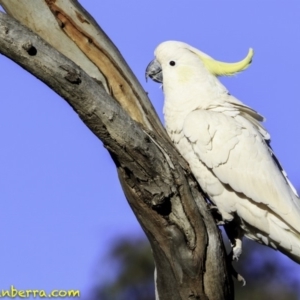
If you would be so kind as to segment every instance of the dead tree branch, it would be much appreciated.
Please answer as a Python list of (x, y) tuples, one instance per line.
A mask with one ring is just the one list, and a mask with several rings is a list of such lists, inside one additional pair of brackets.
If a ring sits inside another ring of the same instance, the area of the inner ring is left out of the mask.
[[(0, 12), (0, 53), (8, 57), (46, 84), (68, 102), (81, 119), (104, 144), (110, 153), (116, 165), (121, 183), (128, 201), (151, 243), (158, 274), (157, 284), (160, 300), (199, 299), (233, 299), (233, 289), (225, 252), (219, 232), (195, 181), (186, 164), (174, 148), (164, 131), (144, 92), (139, 85), (134, 84), (135, 79), (123, 60), (106, 61), (106, 68), (99, 64), (98, 68), (106, 79), (104, 84), (99, 84), (100, 79), (94, 79), (75, 63), (46, 42), (40, 37), (7, 15)], [(121, 97), (117, 98), (113, 84), (114, 78), (128, 84)], [(115, 47), (107, 49), (110, 57), (120, 56)], [(104, 48), (105, 39), (99, 39), (99, 48)], [(139, 110), (129, 108), (132, 99), (140, 99), (132, 101)], [(51, 5), (57, 1), (44, 1)], [(92, 41), (95, 48), (96, 42)], [(73, 4), (77, 1), (69, 1)], [(128, 92), (127, 88), (133, 92)]]

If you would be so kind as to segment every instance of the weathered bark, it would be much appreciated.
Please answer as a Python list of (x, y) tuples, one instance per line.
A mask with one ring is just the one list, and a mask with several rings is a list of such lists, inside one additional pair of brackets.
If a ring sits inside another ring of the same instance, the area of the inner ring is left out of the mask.
[[(94, 79), (88, 68), (81, 67), (62, 54), (48, 44), (41, 38), (5, 14), (0, 13), (0, 52), (20, 65), (41, 80), (68, 102), (82, 120), (103, 143), (110, 153), (116, 165), (121, 183), (127, 199), (146, 234), (152, 247), (158, 274), (157, 284), (160, 300), (195, 299), (233, 299), (233, 288), (225, 253), (220, 234), (202, 196), (198, 186), (189, 170), (187, 165), (174, 148), (162, 127), (145, 93), (117, 50), (88, 14), (74, 1), (52, 1), (34, 0), (26, 1), (26, 5), (33, 2), (47, 4), (44, 9), (50, 9), (57, 16), (62, 16), (74, 25), (71, 6), (78, 10), (75, 14), (82, 23), (91, 25), (98, 39), (92, 38), (92, 50), (76, 45), (86, 54), (97, 51), (107, 58), (104, 66), (94, 61), (96, 53), (87, 58), (96, 65), (100, 75)], [(11, 15), (16, 15), (16, 2), (20, 6), (23, 1), (14, 0), (0, 1)], [(42, 15), (43, 11), (30, 11), (31, 6), (24, 7), (22, 13)], [(62, 2), (70, 4), (63, 10), (61, 6), (58, 13), (57, 5)], [(81, 33), (85, 31), (78, 25), (72, 32), (76, 29)], [(101, 76), (106, 80), (100, 85)], [(38, 21), (35, 28), (38, 33)], [(66, 15), (71, 16), (69, 20)]]

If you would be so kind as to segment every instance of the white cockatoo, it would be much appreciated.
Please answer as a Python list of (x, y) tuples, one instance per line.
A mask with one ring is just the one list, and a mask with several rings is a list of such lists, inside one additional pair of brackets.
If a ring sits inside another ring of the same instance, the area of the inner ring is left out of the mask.
[(168, 41), (159, 45), (155, 51), (155, 59), (147, 66), (146, 75), (156, 81), (162, 83), (165, 97), (164, 108), (164, 114), (166, 129), (176, 147), (189, 164), (192, 171), (200, 185), (211, 201), (215, 204), (225, 223), (232, 221), (238, 224), (239, 232), (235, 237), (233, 244), (233, 258), (237, 259), (241, 253), (241, 242), (242, 236), (279, 250), (300, 264), (300, 201), (295, 189), (289, 181), (270, 147), (270, 136), (261, 123), (264, 119), (260, 114), (232, 96), (216, 77), (230, 75), (244, 70), (251, 64), (254, 50), (250, 49), (245, 59), (236, 63), (226, 63), (218, 61), (188, 44), (175, 41)]

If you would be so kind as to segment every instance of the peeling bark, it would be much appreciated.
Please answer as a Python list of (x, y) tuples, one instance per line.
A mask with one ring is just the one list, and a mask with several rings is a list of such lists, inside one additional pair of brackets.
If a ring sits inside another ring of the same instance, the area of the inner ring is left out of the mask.
[[(0, 53), (8, 57), (42, 81), (66, 100), (90, 130), (102, 141), (114, 160), (124, 192), (128, 201), (145, 232), (151, 244), (157, 270), (157, 284), (160, 300), (199, 299), (233, 299), (233, 287), (224, 249), (219, 231), (208, 209), (197, 183), (190, 172), (188, 166), (174, 148), (165, 132), (143, 90), (117, 50), (95, 22), (79, 5), (76, 1), (58, 1), (29, 0), (25, 3), (44, 5), (38, 13), (29, 5), (23, 8), (22, 15), (52, 13), (55, 18), (50, 22), (56, 22), (68, 38), (68, 43), (74, 43), (98, 69), (105, 79), (105, 83), (92, 75), (89, 69), (79, 65), (76, 60), (61, 54), (62, 50), (51, 45), (7, 15), (0, 12)], [(17, 18), (15, 10), (26, 1), (10, 0), (0, 0), (9, 13)], [(43, 17), (35, 15), (36, 20), (35, 29), (38, 34), (38, 20)], [(92, 26), (90, 32), (86, 31), (85, 26)]]

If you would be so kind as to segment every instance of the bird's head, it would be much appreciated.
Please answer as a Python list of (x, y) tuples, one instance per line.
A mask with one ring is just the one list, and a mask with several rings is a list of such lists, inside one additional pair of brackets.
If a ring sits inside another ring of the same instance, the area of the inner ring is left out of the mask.
[(169, 77), (175, 74), (183, 80), (187, 80), (190, 76), (194, 76), (199, 73), (200, 70), (205, 71), (201, 73), (209, 73), (215, 76), (229, 76), (246, 69), (251, 63), (254, 52), (251, 48), (245, 58), (239, 62), (233, 63), (227, 63), (216, 60), (197, 49), (187, 44), (176, 41), (167, 41), (160, 44), (155, 51), (155, 59), (148, 64), (146, 71), (146, 78), (149, 77), (154, 81), (162, 83), (163, 81), (163, 77), (167, 74)]

